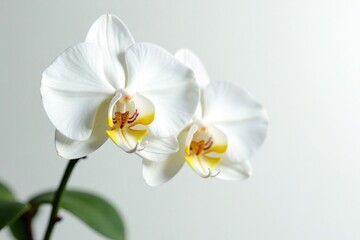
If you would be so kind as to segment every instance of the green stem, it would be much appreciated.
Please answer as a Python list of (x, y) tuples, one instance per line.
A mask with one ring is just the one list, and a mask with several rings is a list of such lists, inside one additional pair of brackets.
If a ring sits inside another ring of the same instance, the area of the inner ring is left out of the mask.
[(26, 232), (27, 240), (33, 240), (32, 224), (33, 214), (31, 210), (27, 212), (22, 216), (22, 217), (26, 224)]
[(81, 158), (77, 159), (69, 160), (68, 164), (59, 186), (55, 194), (52, 204), (52, 209), (47, 228), (44, 238), (44, 240), (49, 240), (53, 229), (56, 223), (60, 220), (57, 214), (61, 203), (62, 196), (64, 192), (69, 178), (76, 164)]

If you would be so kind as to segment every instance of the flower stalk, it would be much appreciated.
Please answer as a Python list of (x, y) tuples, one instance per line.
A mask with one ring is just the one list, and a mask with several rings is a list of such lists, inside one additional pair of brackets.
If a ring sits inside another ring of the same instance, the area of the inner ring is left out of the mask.
[(66, 185), (73, 170), (78, 161), (83, 158), (77, 158), (79, 159), (75, 159), (69, 160), (69, 161), (59, 186), (54, 196), (54, 198), (52, 204), (52, 209), (47, 228), (44, 238), (44, 240), (49, 240), (52, 233), (52, 231), (55, 225), (61, 219), (58, 217), (58, 213), (62, 198), (64, 191), (65, 193)]
[(26, 212), (22, 217), (26, 224), (26, 234), (27, 240), (31, 240), (35, 239), (33, 237), (32, 225), (33, 213), (31, 209), (30, 211)]

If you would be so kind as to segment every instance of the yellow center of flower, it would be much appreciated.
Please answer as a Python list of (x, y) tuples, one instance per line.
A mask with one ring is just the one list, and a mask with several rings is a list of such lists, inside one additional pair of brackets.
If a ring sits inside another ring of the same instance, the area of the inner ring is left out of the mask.
[(106, 131), (108, 135), (112, 140), (112, 141), (122, 148), (128, 152), (132, 152), (138, 149), (140, 143), (147, 133), (148, 132), (147, 127), (154, 120), (155, 114), (153, 106), (151, 102), (145, 98), (139, 95), (132, 96), (128, 95), (123, 96), (120, 92), (114, 96), (114, 97), (110, 104), (109, 109), (108, 124), (111, 130)]
[(225, 135), (217, 130), (214, 135), (210, 135), (210, 131), (208, 131), (208, 128), (201, 127), (193, 136), (185, 148), (185, 152), (186, 154), (185, 159), (190, 166), (202, 177), (215, 177), (219, 172), (218, 170), (216, 174), (216, 166), (220, 163), (221, 159), (221, 155), (226, 152), (227, 147), (227, 143)]

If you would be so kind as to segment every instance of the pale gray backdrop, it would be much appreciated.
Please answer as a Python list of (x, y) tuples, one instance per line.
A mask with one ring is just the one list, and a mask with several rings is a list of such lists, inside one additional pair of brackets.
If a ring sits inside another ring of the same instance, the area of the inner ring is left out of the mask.
[[(26, 200), (34, 193), (57, 186), (67, 161), (57, 157), (53, 145), (54, 129), (43, 111), (39, 90), (42, 71), (66, 48), (83, 40), (92, 22), (103, 13), (114, 13), (125, 21), (137, 41), (154, 42), (173, 52), (182, 47), (192, 48), (206, 65), (211, 79), (234, 81), (246, 88), (264, 104), (270, 116), (269, 134), (262, 148), (253, 158), (253, 178), (243, 182), (227, 182), (214, 179), (202, 180), (186, 165), (177, 177), (161, 187), (153, 188), (147, 186), (142, 179), (140, 158), (122, 152), (110, 141), (85, 161), (77, 166), (68, 186), (99, 192), (109, 199), (122, 213), (125, 219), (129, 240), (236, 240), (240, 239), (253, 240), (274, 239), (279, 240), (360, 239), (360, 14), (360, 1), (354, 0), (115, 0), (0, 0), (0, 78), (1, 114), (0, 123), (1, 141), (0, 178), (10, 184), (21, 199)], [(64, 220), (56, 226), (53, 239), (104, 239), (72, 216), (63, 212)], [(41, 239), (49, 208), (42, 211), (35, 225), (37, 239)], [(0, 239), (11, 239), (7, 231), (1, 231)]]

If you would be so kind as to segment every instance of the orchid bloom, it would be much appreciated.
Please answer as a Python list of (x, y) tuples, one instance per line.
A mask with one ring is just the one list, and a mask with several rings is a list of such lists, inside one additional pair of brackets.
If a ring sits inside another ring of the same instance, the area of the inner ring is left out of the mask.
[(41, 93), (44, 108), (49, 118), (57, 130), (55, 136), (55, 143), (58, 154), (63, 157), (69, 159), (79, 158), (89, 154), (97, 149), (110, 137), (114, 143), (127, 152), (137, 152), (142, 156), (161, 160), (161, 154), (167, 154), (177, 151), (178, 144), (175, 136), (187, 123), (192, 117), (199, 99), (199, 88), (194, 79), (193, 72), (172, 55), (158, 46), (148, 43), (135, 43), (126, 25), (117, 17), (110, 15), (103, 15), (93, 23), (87, 35), (85, 42), (76, 45), (64, 51), (43, 73), (41, 84)]
[(169, 180), (178, 172), (185, 162), (200, 176), (204, 178), (214, 177), (226, 180), (236, 180), (245, 179), (251, 175), (251, 166), (248, 160), (260, 146), (263, 142), (265, 138), (268, 124), (267, 115), (262, 106), (247, 92), (235, 84), (228, 82), (215, 81), (210, 83), (207, 73), (201, 62), (196, 55), (189, 50), (183, 49), (178, 51), (175, 55), (181, 62), (193, 69), (197, 83), (201, 86), (201, 99), (193, 118), (183, 130), (178, 135), (179, 147), (179, 151), (173, 154), (169, 154), (166, 160), (162, 162), (154, 162), (153, 159), (144, 158), (143, 171), (143, 175), (145, 180), (149, 185), (154, 186), (159, 185)]

